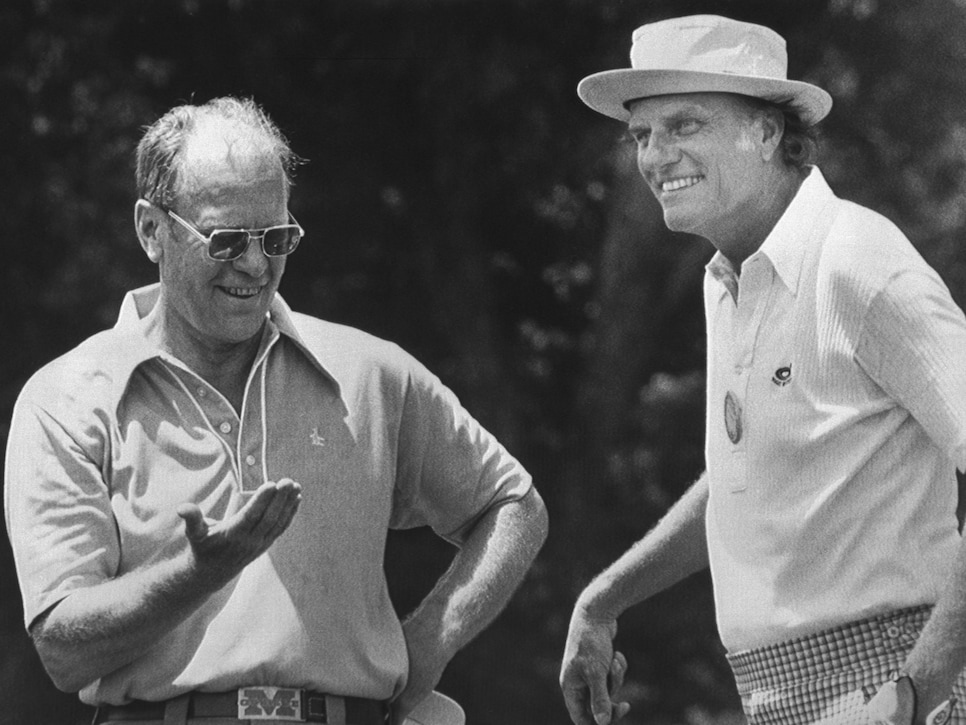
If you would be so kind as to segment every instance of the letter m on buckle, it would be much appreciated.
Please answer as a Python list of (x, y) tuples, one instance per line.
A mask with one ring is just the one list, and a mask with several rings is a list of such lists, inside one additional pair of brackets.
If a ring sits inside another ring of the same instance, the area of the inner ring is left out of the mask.
[(304, 722), (302, 710), (302, 690), (294, 688), (284, 688), (264, 686), (251, 686), (238, 689), (238, 719), (248, 719), (252, 720), (267, 719)]

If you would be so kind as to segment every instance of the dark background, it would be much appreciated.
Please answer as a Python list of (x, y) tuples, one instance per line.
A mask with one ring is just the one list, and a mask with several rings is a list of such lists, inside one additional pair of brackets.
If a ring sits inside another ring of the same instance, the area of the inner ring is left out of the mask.
[[(281, 291), (292, 307), (396, 340), (436, 371), (531, 470), (551, 512), (551, 536), (531, 574), (505, 614), (453, 662), (440, 687), (464, 704), (470, 725), (568, 723), (556, 682), (571, 605), (588, 580), (649, 528), (702, 469), (704, 334), (699, 286), (710, 245), (667, 230), (639, 178), (621, 125), (587, 110), (575, 96), (575, 84), (589, 72), (626, 66), (633, 27), (672, 15), (712, 12), (771, 25), (788, 39), (791, 77), (813, 81), (831, 91), (836, 103), (823, 128), (821, 166), (837, 193), (881, 211), (902, 227), (963, 303), (966, 292), (966, 176), (966, 7), (955, 0), (479, 0), (124, 0), (7, 0), (0, 11), (0, 198), (3, 204), (0, 325), (5, 343), (0, 362), (0, 443), (4, 443), (14, 398), (31, 372), (112, 322), (125, 290), (156, 280), (133, 232), (133, 150), (142, 128), (174, 104), (226, 94), (252, 95), (267, 108), (308, 163), (299, 172), (291, 208), (309, 234), (290, 264)], [(741, 722), (732, 683), (716, 638), (707, 577), (698, 576), (624, 615), (618, 640), (629, 656), (630, 723), (716, 725)], [(51, 687), (24, 633), (13, 565), (4, 540), (0, 555), (0, 722), (14, 725), (82, 721), (90, 712)], [(424, 531), (394, 534), (386, 563), (396, 602), (405, 611), (418, 601), (453, 552)]]

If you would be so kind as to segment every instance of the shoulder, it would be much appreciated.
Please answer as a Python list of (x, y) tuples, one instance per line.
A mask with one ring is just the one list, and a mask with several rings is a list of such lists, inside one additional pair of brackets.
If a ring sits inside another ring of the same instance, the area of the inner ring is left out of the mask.
[(938, 279), (936, 274), (901, 229), (883, 214), (850, 201), (837, 199), (835, 217), (822, 246), (818, 272), (819, 281), (838, 288), (845, 287), (862, 296), (871, 298), (886, 288), (897, 276), (911, 274)]
[(19, 399), (21, 403), (30, 403), (50, 411), (67, 408), (92, 408), (99, 400), (103, 406), (119, 394), (137, 363), (143, 347), (141, 340), (111, 328), (91, 336), (74, 348), (43, 366), (28, 379), (21, 392)]
[(405, 381), (415, 376), (420, 377), (428, 372), (417, 359), (397, 344), (351, 326), (330, 322), (304, 314), (292, 312), (290, 317), (293, 325), (303, 343), (325, 368), (330, 369), (337, 378), (347, 374), (356, 375), (378, 372), (382, 375)]
[(874, 269), (886, 267), (893, 262), (901, 263), (921, 258), (908, 238), (896, 224), (879, 212), (850, 201), (838, 199), (835, 218), (828, 235), (824, 253), (829, 260), (844, 263), (862, 262), (862, 266)]
[[(832, 314), (836, 322), (852, 332), (855, 340), (864, 339), (870, 334), (880, 334), (883, 329), (901, 329), (905, 335), (916, 327), (931, 324), (936, 313), (959, 315), (948, 289), (938, 272), (929, 265), (898, 226), (881, 214), (851, 202), (840, 201), (834, 221), (822, 248), (816, 274), (816, 303)], [(902, 336), (894, 334), (886, 337), (894, 341)]]

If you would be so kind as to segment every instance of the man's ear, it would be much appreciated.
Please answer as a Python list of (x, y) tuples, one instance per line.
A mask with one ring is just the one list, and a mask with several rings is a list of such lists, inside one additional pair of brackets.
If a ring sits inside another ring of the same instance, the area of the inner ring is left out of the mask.
[(777, 109), (767, 109), (760, 114), (762, 149), (762, 156), (765, 161), (769, 161), (780, 146), (784, 131), (785, 119), (783, 114)]
[(135, 226), (140, 243), (149, 259), (156, 264), (161, 261), (163, 254), (163, 247), (160, 237), (164, 211), (143, 199), (139, 199), (136, 203), (134, 213)]

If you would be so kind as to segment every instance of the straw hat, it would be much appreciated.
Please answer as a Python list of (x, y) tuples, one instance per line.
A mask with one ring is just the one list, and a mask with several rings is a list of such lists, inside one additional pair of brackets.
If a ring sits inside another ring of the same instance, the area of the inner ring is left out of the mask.
[(807, 127), (816, 123), (829, 113), (833, 101), (827, 91), (808, 83), (787, 79), (787, 55), (785, 39), (769, 28), (714, 15), (695, 15), (646, 24), (634, 31), (631, 52), (631, 68), (600, 72), (584, 78), (578, 85), (577, 94), (592, 109), (618, 120), (627, 121), (630, 116), (627, 106), (630, 101), (651, 96), (700, 92), (728, 92), (779, 102), (790, 101)]

